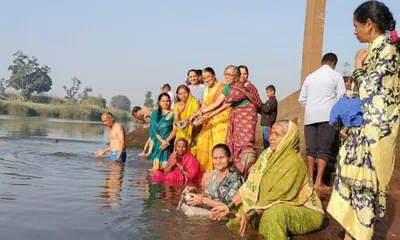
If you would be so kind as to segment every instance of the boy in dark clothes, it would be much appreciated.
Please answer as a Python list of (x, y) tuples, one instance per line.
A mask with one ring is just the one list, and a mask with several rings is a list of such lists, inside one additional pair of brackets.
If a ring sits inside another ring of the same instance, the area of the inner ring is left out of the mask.
[(278, 103), (275, 96), (275, 88), (273, 85), (269, 85), (266, 89), (266, 94), (268, 98), (268, 100), (263, 104), (262, 104), (260, 109), (261, 113), (261, 126), (263, 126), (263, 139), (264, 147), (266, 150), (269, 146), (269, 133), (272, 126), (275, 122), (277, 117), (278, 109), (277, 111), (278, 105)]

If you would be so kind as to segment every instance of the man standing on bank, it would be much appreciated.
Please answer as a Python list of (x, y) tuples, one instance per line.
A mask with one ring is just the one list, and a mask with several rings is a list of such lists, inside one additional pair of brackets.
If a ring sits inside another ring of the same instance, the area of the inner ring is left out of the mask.
[(315, 181), (315, 187), (320, 190), (330, 188), (321, 181), (328, 161), (331, 156), (332, 145), (334, 142), (336, 131), (334, 127), (329, 125), (330, 112), (332, 108), (338, 100), (346, 91), (342, 75), (335, 70), (338, 60), (337, 56), (333, 53), (326, 53), (322, 59), (322, 66), (307, 77), (304, 82), (299, 97), (299, 102), (305, 109), (304, 123), (305, 127), (304, 129), (306, 146), (307, 165), (311, 179), (314, 179), (314, 172), (315, 164), (317, 164), (317, 175)]

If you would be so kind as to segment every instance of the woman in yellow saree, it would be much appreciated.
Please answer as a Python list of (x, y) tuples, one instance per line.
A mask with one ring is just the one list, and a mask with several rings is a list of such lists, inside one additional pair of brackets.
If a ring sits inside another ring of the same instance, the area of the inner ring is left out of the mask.
[[(226, 140), (229, 114), (229, 108), (223, 112), (217, 116), (203, 123), (202, 129), (198, 137), (197, 152), (196, 156), (200, 163), (202, 172), (207, 172), (213, 170), (213, 164), (211, 154), (212, 148), (216, 145), (220, 143), (226, 144)], [(225, 84), (221, 82), (217, 82), (214, 70), (208, 67), (203, 70), (203, 78), (204, 82), (207, 86), (204, 91), (203, 103), (201, 109), (197, 113), (192, 116), (192, 118), (202, 115), (202, 109), (213, 104), (222, 93), (223, 89), (225, 88)], [(195, 121), (193, 125), (197, 125)]]
[(256, 163), (251, 169), (248, 179), (233, 198), (231, 202), (224, 206), (219, 206), (212, 209), (213, 214), (212, 219), (219, 220), (228, 215), (240, 206), (239, 210), (236, 213), (236, 217), (233, 213), (227, 226), (233, 229), (237, 229), (243, 237), (249, 224), (258, 229), (261, 235), (269, 240), (276, 240), (289, 239), (289, 233), (297, 235), (307, 233), (318, 230), (322, 225), (324, 218), (324, 213), (321, 202), (316, 194), (313, 183), (310, 177), (305, 163), (299, 152), (299, 138), (297, 126), (292, 121), (281, 121), (274, 124), (271, 130), (270, 137), (270, 147), (262, 153)]
[(177, 88), (176, 95), (179, 102), (174, 105), (174, 114), (175, 118), (174, 121), (177, 127), (176, 140), (183, 138), (187, 140), (189, 146), (189, 150), (195, 157), (197, 153), (197, 137), (199, 132), (199, 128), (194, 126), (190, 123), (189, 118), (200, 109), (200, 105), (197, 99), (190, 93), (190, 89), (185, 85), (181, 85)]

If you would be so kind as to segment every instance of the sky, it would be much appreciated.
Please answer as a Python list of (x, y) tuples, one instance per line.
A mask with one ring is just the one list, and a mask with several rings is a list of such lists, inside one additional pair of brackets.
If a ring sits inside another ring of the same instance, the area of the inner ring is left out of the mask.
[[(276, 86), (278, 99), (282, 99), (300, 88), (301, 63), (306, 5), (306, 0), (277, 1), (269, 0), (217, 0), (190, 1), (178, 0), (160, 1), (118, 0), (113, 1), (103, 0), (69, 1), (39, 0), (8, 1), (1, 0), (0, 17), (0, 77), (9, 78), (8, 66), (12, 63), (14, 52), (22, 51), (29, 56), (36, 56), (41, 64), (50, 66), (53, 85), (50, 95), (65, 96), (62, 86), (72, 84), (71, 78), (76, 77), (82, 80), (82, 90), (86, 85), (94, 89), (93, 95), (102, 95), (109, 101), (113, 95), (126, 95), (131, 101), (132, 106), (144, 104), (145, 91), (152, 91), (154, 100), (158, 95), (162, 84), (169, 83), (175, 88), (186, 80), (187, 71), (192, 68), (200, 69), (209, 66), (215, 69), (218, 80), (223, 80), (223, 71), (225, 66), (243, 64), (249, 67), (250, 79), (257, 87), (263, 100), (265, 100), (265, 86), (272, 84)], [(335, 52), (339, 57), (338, 71), (342, 72), (343, 65), (346, 61), (353, 65), (356, 50), (367, 46), (358, 42), (353, 33), (352, 15), (357, 6), (365, 1), (357, 0), (327, 0), (323, 52)], [(386, 3), (396, 18), (400, 17), (400, 0), (387, 0)]]

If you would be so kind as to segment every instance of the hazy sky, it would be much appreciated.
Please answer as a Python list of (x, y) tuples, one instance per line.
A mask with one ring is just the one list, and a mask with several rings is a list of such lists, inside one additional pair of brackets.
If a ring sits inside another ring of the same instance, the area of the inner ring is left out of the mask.
[[(49, 65), (52, 70), (53, 87), (50, 94), (64, 96), (63, 84), (70, 86), (72, 77), (79, 77), (85, 86), (93, 87), (95, 95), (101, 94), (109, 100), (112, 96), (120, 94), (128, 96), (133, 105), (143, 105), (145, 91), (152, 90), (154, 98), (158, 95), (160, 85), (168, 82), (175, 88), (185, 81), (187, 71), (191, 68), (213, 67), (221, 81), (224, 67), (230, 64), (244, 64), (249, 67), (251, 80), (258, 88), (264, 100), (264, 90), (267, 85), (274, 84), (277, 89), (277, 97), (281, 99), (299, 89), (306, 0), (277, 1), (269, 0), (240, 1), (236, 0), (170, 1), (107, 0), (89, 1), (67, 0), (7, 1), (3, 0), (0, 9), (0, 77), (9, 77), (7, 70), (13, 59), (12, 54), (20, 50), (30, 56), (36, 56), (41, 64)], [(324, 44), (324, 52), (334, 52), (338, 54), (340, 72), (345, 61), (353, 62), (355, 52), (360, 48), (366, 46), (359, 43), (353, 34), (352, 13), (362, 0), (328, 0), (327, 5)], [(384, 1), (392, 11), (396, 19), (400, 17), (400, 1), (396, 0)]]

